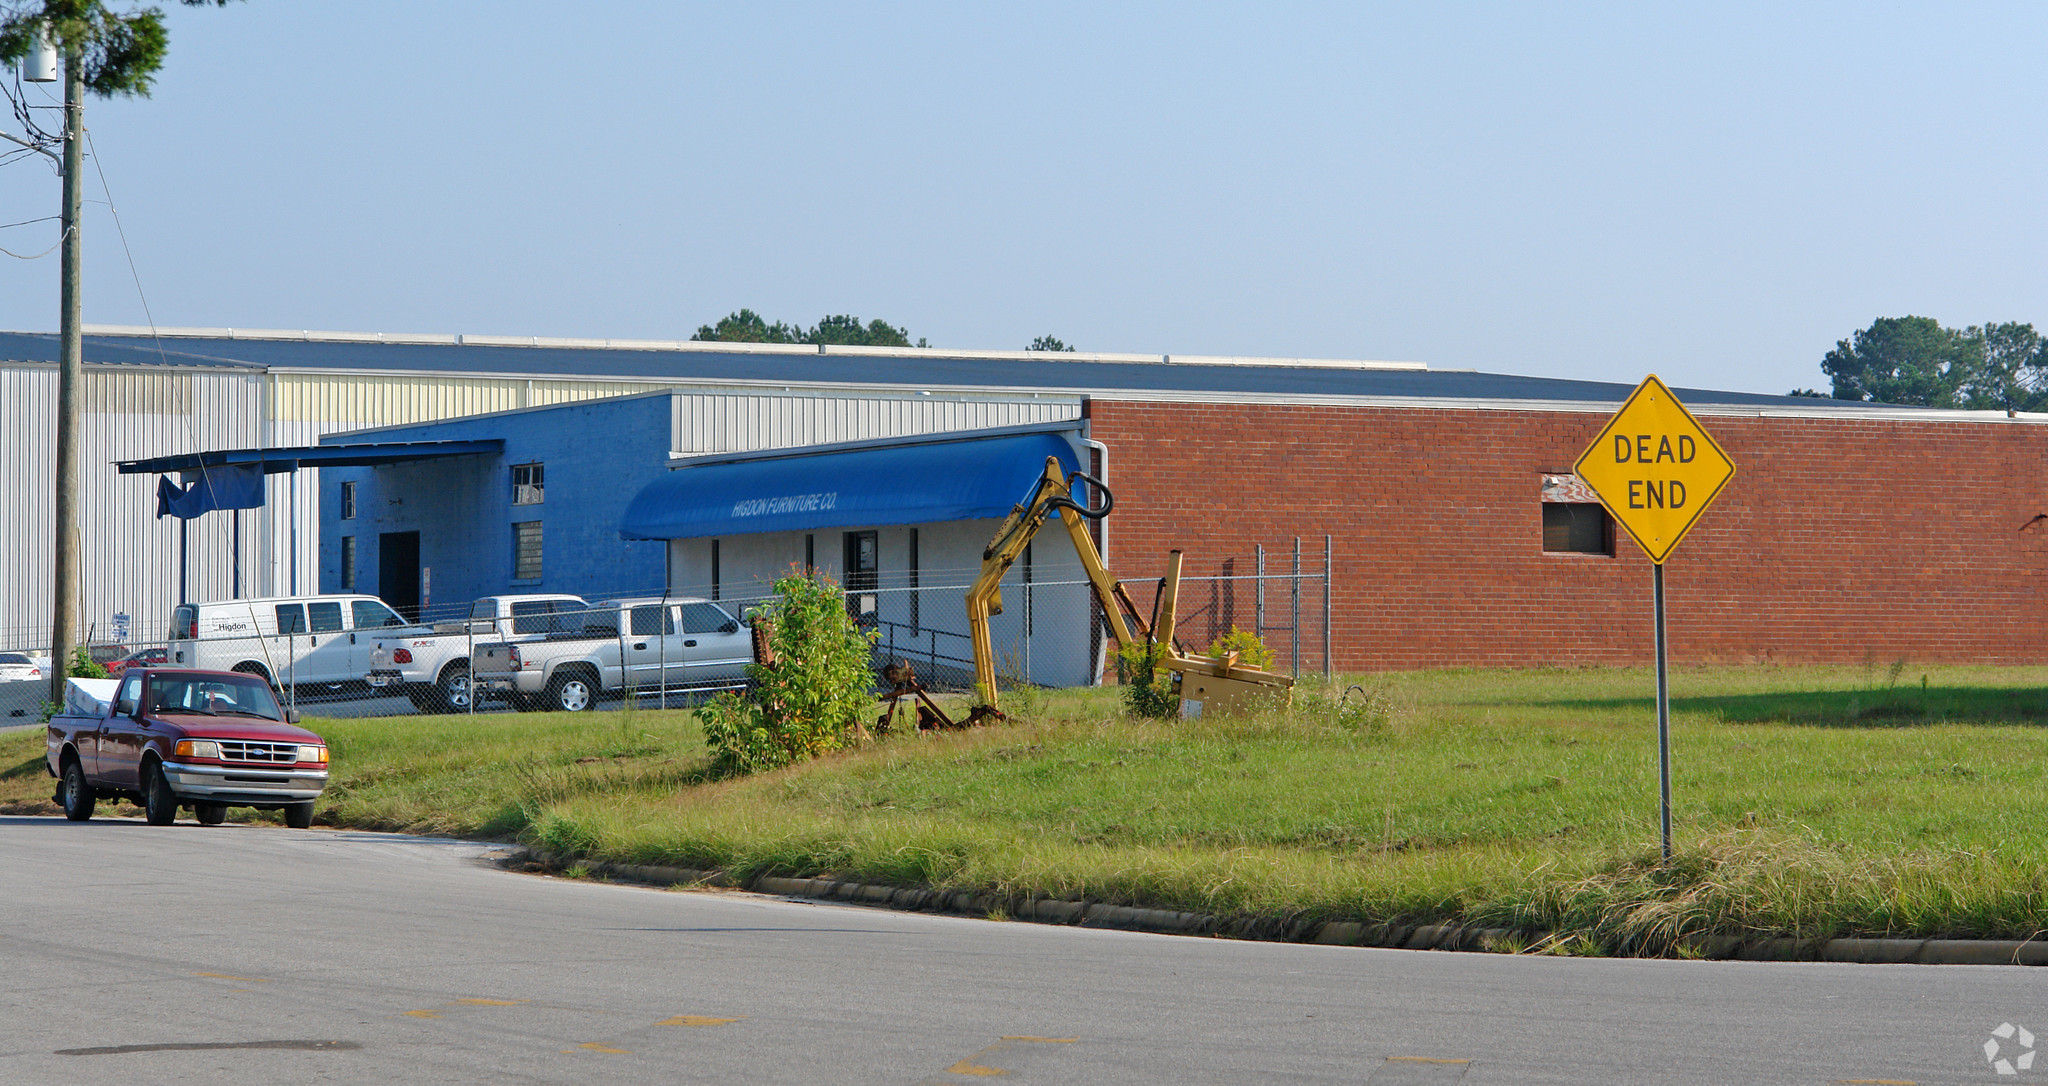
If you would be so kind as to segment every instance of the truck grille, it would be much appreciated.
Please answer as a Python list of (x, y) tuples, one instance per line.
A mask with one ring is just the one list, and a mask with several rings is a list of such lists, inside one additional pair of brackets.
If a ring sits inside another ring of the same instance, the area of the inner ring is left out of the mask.
[(222, 759), (226, 761), (267, 763), (292, 763), (297, 761), (298, 744), (221, 740), (220, 745)]

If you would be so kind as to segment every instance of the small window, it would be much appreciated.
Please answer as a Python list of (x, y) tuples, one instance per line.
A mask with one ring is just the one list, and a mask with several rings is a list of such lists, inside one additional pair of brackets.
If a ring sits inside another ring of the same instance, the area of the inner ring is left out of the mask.
[(1596, 503), (1544, 503), (1543, 508), (1543, 551), (1551, 553), (1585, 553), (1611, 556), (1613, 552), (1612, 531), (1609, 517), (1604, 507)]
[(542, 635), (558, 632), (552, 610), (548, 601), (530, 601), (514, 601), (511, 606), (514, 633), (522, 635)]
[(519, 581), (539, 581), (542, 576), (542, 522), (531, 521), (513, 523), (513, 579)]
[(310, 623), (310, 632), (315, 633), (338, 632), (343, 631), (343, 620), (341, 604), (337, 602), (315, 602), (307, 605)]
[(672, 613), (661, 605), (641, 605), (631, 609), (631, 631), (634, 636), (651, 635), (668, 635), (674, 633)]
[(687, 603), (682, 605), (683, 615), (684, 631), (689, 634), (722, 632), (726, 626), (734, 622), (731, 616), (719, 607), (705, 603)]
[(405, 624), (404, 620), (390, 608), (381, 602), (373, 600), (359, 600), (351, 602), (352, 620), (354, 629), (368, 629), (401, 626)]
[[(340, 570), (341, 590), (346, 591), (354, 591), (356, 587), (356, 541), (354, 536), (341, 536), (340, 541)], [(348, 487), (353, 484), (343, 484)]]
[(304, 604), (284, 604), (275, 606), (277, 634), (285, 636), (308, 633), (308, 629)]
[(1611, 519), (1593, 491), (1574, 474), (1543, 474), (1541, 479), (1542, 525), (1542, 550), (1546, 553), (1568, 553), (1597, 554), (1611, 557), (1614, 553), (1614, 531)]
[(536, 462), (512, 466), (513, 505), (527, 505), (542, 504), (544, 500), (544, 464)]
[(356, 515), (356, 483), (352, 481), (343, 481), (340, 485), (340, 519), (346, 520), (355, 519)]

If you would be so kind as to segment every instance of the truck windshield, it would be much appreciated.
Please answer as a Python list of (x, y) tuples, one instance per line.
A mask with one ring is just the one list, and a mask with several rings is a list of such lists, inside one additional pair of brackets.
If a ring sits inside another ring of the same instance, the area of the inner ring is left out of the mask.
[(165, 713), (253, 717), (281, 721), (284, 716), (267, 683), (254, 676), (188, 675), (151, 675), (145, 694), (145, 704), (149, 709)]

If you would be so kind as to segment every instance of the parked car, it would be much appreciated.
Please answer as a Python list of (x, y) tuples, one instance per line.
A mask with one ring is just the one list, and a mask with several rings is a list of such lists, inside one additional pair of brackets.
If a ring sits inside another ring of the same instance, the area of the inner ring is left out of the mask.
[(169, 663), (169, 650), (162, 646), (154, 646), (135, 651), (124, 657), (106, 663), (105, 667), (110, 677), (117, 676), (130, 667), (143, 666), (162, 666)]
[(592, 607), (580, 597), (563, 594), (514, 594), (486, 597), (474, 601), (468, 619), (434, 624), (430, 631), (407, 630), (373, 639), (366, 682), (373, 689), (405, 694), (420, 712), (467, 711), (471, 706), (470, 661), (477, 643), (541, 640), (571, 632), (581, 633)]
[(55, 798), (71, 821), (89, 820), (99, 798), (127, 798), (143, 807), (149, 824), (166, 825), (174, 821), (179, 807), (189, 807), (200, 824), (220, 824), (230, 806), (282, 810), (287, 826), (309, 828), (316, 800), (329, 778), (328, 748), (317, 734), (298, 726), (298, 713), (281, 708), (268, 682), (246, 672), (140, 667), (128, 669), (119, 680), (69, 680), (64, 711), (49, 719), (45, 769), (59, 781)]
[(642, 691), (730, 689), (745, 684), (745, 669), (752, 659), (752, 631), (712, 601), (699, 598), (643, 597), (602, 601), (588, 614), (580, 631), (559, 633), (542, 641), (483, 644), (475, 648), (472, 667), (479, 685), (507, 688), (517, 707), (578, 711), (592, 709), (599, 697), (630, 687)]
[(39, 679), (44, 676), (44, 669), (38, 660), (24, 653), (7, 652), (0, 654), (0, 681), (14, 681)]
[(345, 594), (236, 600), (178, 605), (172, 613), (168, 663), (174, 666), (240, 671), (270, 680), (281, 690), (295, 689), (299, 697), (362, 691), (368, 671), (373, 634), (394, 633), (403, 629), (427, 630), (409, 623), (384, 602), (372, 596)]

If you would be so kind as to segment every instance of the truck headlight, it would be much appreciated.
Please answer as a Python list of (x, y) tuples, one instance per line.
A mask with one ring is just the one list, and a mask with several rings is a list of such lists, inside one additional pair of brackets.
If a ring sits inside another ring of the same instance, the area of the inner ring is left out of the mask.
[(185, 739), (177, 742), (174, 749), (177, 757), (207, 758), (216, 759), (220, 758), (220, 745), (215, 741)]
[(302, 745), (298, 747), (297, 761), (303, 763), (311, 763), (326, 764), (328, 760), (328, 752), (326, 746), (316, 745)]

